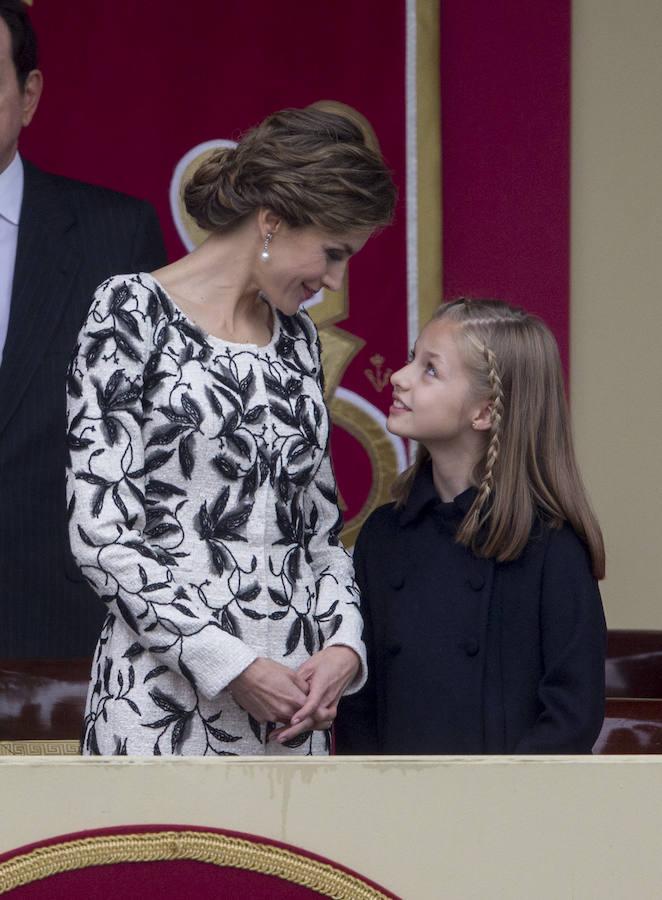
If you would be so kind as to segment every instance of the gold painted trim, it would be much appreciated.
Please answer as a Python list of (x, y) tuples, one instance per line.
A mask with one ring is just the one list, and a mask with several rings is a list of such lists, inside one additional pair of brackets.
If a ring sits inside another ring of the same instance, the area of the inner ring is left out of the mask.
[(339, 385), (348, 366), (365, 344), (364, 340), (348, 331), (329, 325), (319, 332), (321, 347), (321, 360), (325, 383), (325, 401), (329, 403)]
[(16, 755), (41, 756), (80, 755), (80, 744), (78, 740), (25, 740), (23, 741), (0, 741), (0, 756), (12, 756)]
[(33, 850), (0, 863), (0, 894), (56, 874), (96, 866), (130, 862), (189, 860), (262, 873), (315, 890), (323, 896), (340, 900), (387, 900), (388, 895), (368, 885), (360, 879), (333, 866), (273, 845), (210, 832), (186, 831), (162, 831), (144, 833), (104, 835), (65, 841)]
[(341, 535), (343, 543), (348, 548), (354, 545), (362, 526), (371, 512), (377, 507), (391, 500), (391, 486), (398, 473), (398, 463), (395, 449), (381, 426), (363, 410), (349, 402), (333, 396), (329, 405), (332, 418), (334, 423), (345, 430), (360, 442), (369, 456), (372, 464), (372, 482), (369, 494), (360, 512), (346, 523)]
[(416, 32), (417, 160), (418, 181), (417, 190), (418, 216), (418, 319), (420, 328), (429, 321), (443, 298), (442, 266), (441, 111), (440, 82), (440, 11), (439, 0), (416, 0)]

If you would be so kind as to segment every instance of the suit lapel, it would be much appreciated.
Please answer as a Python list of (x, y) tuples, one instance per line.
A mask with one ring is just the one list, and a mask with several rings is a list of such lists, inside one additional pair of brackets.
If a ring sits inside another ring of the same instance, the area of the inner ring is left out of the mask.
[(24, 162), (25, 170), (24, 192), (20, 218), (8, 333), (0, 373), (0, 434), (4, 430), (45, 352), (73, 288), (74, 276), (80, 262), (75, 251), (76, 217), (56, 179)]

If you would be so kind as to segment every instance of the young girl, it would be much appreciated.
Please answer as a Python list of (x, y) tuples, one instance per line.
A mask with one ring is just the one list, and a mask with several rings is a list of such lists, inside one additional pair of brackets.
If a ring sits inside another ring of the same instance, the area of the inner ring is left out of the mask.
[(387, 425), (391, 433), (420, 442), (415, 463), (394, 484), (395, 502), (375, 510), (358, 537), (354, 559), (362, 600), (370, 681), (358, 695), (343, 700), (337, 720), (337, 752), (403, 754), (590, 753), (603, 719), (605, 624), (597, 580), (604, 576), (605, 556), (601, 532), (582, 485), (573, 450), (558, 349), (551, 333), (540, 319), (498, 301), (458, 301), (443, 305), (420, 335), (409, 363), (392, 377), (394, 396)]

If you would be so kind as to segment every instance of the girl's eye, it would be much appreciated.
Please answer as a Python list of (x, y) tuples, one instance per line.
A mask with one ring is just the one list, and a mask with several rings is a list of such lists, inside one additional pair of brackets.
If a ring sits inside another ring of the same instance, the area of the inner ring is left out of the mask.
[(341, 251), (333, 249), (328, 249), (325, 251), (328, 260), (332, 262), (337, 262), (341, 261), (343, 257)]
[(437, 375), (437, 371), (435, 367), (430, 363), (428, 363), (425, 369), (426, 373), (436, 376)]
[(415, 352), (413, 348), (411, 349), (410, 349), (407, 355), (407, 362), (410, 363), (414, 360), (415, 356)]

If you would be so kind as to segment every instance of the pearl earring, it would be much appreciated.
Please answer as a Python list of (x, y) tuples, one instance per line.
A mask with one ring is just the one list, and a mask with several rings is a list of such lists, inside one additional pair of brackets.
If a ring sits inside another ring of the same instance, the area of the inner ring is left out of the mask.
[(273, 234), (269, 232), (266, 234), (264, 242), (263, 250), (261, 253), (261, 258), (265, 261), (269, 260), (270, 256), (269, 250), (269, 246), (273, 238)]

